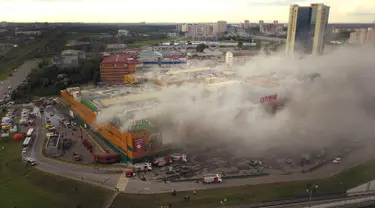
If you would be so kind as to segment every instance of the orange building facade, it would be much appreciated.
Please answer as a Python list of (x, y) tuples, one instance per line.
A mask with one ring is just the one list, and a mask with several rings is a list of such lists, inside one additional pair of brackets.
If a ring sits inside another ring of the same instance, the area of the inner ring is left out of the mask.
[(135, 73), (136, 71), (136, 65), (142, 63), (137, 60), (135, 60), (129, 56), (124, 54), (118, 54), (116, 55), (108, 56), (104, 58), (100, 65), (100, 73), (101, 81), (105, 83), (123, 83), (125, 75)]
[(168, 146), (162, 145), (162, 134), (148, 127), (148, 121), (144, 120), (140, 121), (135, 121), (133, 127), (127, 131), (123, 132), (112, 124), (108, 124), (100, 126), (95, 126), (97, 114), (74, 98), (68, 90), (61, 90), (61, 103), (70, 110), (70, 114), (74, 113), (74, 118), (81, 124), (87, 124), (96, 134), (98, 138), (104, 140), (113, 150), (121, 155), (121, 161), (126, 161), (134, 163), (149, 160), (155, 157), (164, 155), (170, 151), (170, 147)]

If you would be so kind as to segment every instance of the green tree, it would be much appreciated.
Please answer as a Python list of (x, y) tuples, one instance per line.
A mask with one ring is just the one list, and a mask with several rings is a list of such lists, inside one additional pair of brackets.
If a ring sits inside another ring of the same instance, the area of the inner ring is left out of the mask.
[(242, 48), (243, 46), (243, 42), (241, 41), (239, 41), (237, 45), (238, 48)]
[(204, 44), (202, 43), (196, 46), (196, 52), (203, 52), (205, 48), (206, 50), (207, 46)]
[(256, 41), (255, 39), (256, 46), (254, 47), (258, 50), (262, 49), (261, 48), (261, 44), (262, 45), (260, 40), (258, 38)]

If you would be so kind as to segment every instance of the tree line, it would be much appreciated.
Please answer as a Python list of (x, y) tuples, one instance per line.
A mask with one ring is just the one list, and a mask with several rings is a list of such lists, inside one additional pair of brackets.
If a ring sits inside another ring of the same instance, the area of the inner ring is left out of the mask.
[(41, 61), (37, 70), (33, 70), (28, 76), (25, 82), (19, 86), (16, 90), (14, 90), (11, 96), (13, 100), (17, 100), (28, 101), (32, 100), (35, 96), (39, 97), (48, 96), (59, 95), (60, 90), (73, 86), (84, 85), (90, 83), (97, 83), (100, 79), (100, 63), (102, 59), (101, 56), (97, 56), (90, 59), (83, 63), (79, 67), (73, 68), (58, 68), (58, 66), (54, 64), (51, 64), (46, 60)]

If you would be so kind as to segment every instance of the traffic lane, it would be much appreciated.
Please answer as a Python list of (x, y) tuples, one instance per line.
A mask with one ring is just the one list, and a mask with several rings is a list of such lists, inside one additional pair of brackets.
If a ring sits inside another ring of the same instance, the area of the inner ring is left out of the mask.
[(37, 62), (33, 61), (29, 62), (26, 62), (17, 69), (17, 71), (12, 71), (12, 76), (9, 76), (7, 79), (3, 80), (2, 88), (8, 88), (9, 84), (12, 88), (15, 87), (22, 83), (22, 82), (32, 70), (33, 68), (37, 67)]
[(36, 169), (56, 175), (76, 180), (81, 181), (86, 183), (90, 183), (96, 185), (106, 188), (114, 190), (117, 184), (119, 177), (118, 175), (100, 175), (82, 172), (80, 172), (65, 170), (64, 168), (60, 169), (59, 167), (38, 161), (38, 163), (35, 167)]
[(17, 71), (12, 71), (12, 76), (7, 77), (7, 79), (3, 80), (0, 85), (0, 99), (4, 99), (5, 95), (4, 92), (9, 92), (8, 87), (9, 86), (11, 86), (11, 92), (19, 86), (26, 78), (31, 72), (32, 70), (33, 69), (37, 67), (38, 63), (37, 61), (30, 61), (26, 62), (18, 68), (17, 67)]

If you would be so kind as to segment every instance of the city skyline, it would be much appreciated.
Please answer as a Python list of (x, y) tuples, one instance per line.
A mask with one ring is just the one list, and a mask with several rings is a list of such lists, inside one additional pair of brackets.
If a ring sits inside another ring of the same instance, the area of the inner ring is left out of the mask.
[(139, 0), (130, 4), (125, 3), (119, 0), (108, 0), (104, 5), (102, 1), (94, 0), (15, 0), (0, 0), (0, 7), (3, 11), (0, 12), (0, 21), (17, 22), (76, 22), (99, 23), (134, 23), (139, 22), (156, 23), (161, 22), (165, 23), (186, 22), (215, 22), (219, 20), (224, 20), (230, 23), (238, 23), (247, 19), (253, 23), (262, 20), (269, 22), (277, 19), (281, 23), (288, 23), (288, 15), (290, 4), (308, 5), (311, 3), (323, 3), (331, 7), (330, 23), (372, 23), (375, 19), (375, 1), (371, 0), (352, 1), (346, 0), (325, 0), (321, 1), (291, 0), (233, 0), (230, 2), (222, 0), (207, 0), (203, 1), (193, 0), (188, 1), (182, 0), (178, 3), (172, 0), (161, 0), (157, 1), (147, 0)]

